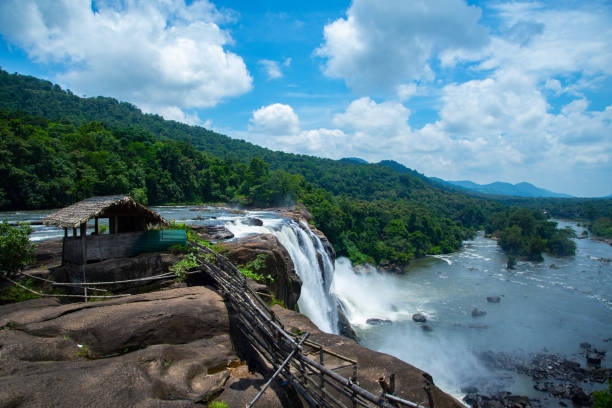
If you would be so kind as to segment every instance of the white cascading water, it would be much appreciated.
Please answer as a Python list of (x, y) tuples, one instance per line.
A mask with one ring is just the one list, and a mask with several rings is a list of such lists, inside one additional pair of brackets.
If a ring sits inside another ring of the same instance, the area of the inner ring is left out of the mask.
[[(334, 269), (333, 261), (326, 251), (320, 238), (304, 223), (299, 224), (292, 220), (287, 220), (263, 218), (263, 226), (253, 226), (245, 225), (239, 219), (225, 225), (238, 238), (254, 234), (270, 233), (276, 236), (279, 241), (288, 252), (293, 262), (297, 274), (302, 281), (301, 293), (298, 304), (301, 313), (309, 317), (320, 330), (330, 333), (338, 333), (338, 319), (337, 300), (331, 291)], [(321, 266), (318, 259), (321, 258)]]

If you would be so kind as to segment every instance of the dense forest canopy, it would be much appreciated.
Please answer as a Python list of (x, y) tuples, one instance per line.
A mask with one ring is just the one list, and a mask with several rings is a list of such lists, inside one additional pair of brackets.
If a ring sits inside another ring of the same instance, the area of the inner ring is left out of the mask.
[[(365, 164), (353, 161), (339, 161), (273, 151), (201, 128), (164, 120), (160, 116), (144, 114), (132, 105), (104, 97), (80, 98), (50, 82), (0, 71), (0, 152), (3, 158), (0, 168), (0, 209), (56, 208), (93, 195), (128, 193), (147, 204), (226, 202), (259, 207), (285, 205), (300, 200), (312, 211), (316, 224), (328, 237), (341, 255), (347, 255), (354, 261), (401, 265), (416, 257), (457, 250), (464, 240), (485, 227), (500, 235), (516, 226), (511, 224), (490, 227), (494, 217), (503, 214), (507, 219), (510, 210), (507, 204), (462, 193), (431, 182), (423, 175), (392, 162)], [(528, 211), (541, 227), (521, 231), (519, 235), (530, 245), (527, 250), (506, 249), (513, 253), (535, 259), (537, 250), (561, 254), (560, 246), (548, 242), (554, 239), (564, 239), (550, 234), (551, 223), (542, 220), (542, 208), (534, 206)]]

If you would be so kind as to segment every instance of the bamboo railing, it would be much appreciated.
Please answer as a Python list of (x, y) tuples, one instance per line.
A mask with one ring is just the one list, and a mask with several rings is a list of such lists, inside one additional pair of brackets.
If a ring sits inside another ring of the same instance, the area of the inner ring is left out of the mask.
[[(359, 386), (357, 379), (358, 371), (358, 362), (327, 349), (322, 345), (308, 339), (308, 333), (291, 333), (286, 331), (278, 318), (258, 295), (248, 287), (246, 279), (230, 261), (203, 245), (193, 242), (189, 243), (198, 250), (196, 256), (199, 269), (214, 280), (220, 292), (232, 310), (236, 328), (245, 340), (250, 349), (248, 354), (255, 364), (260, 364), (268, 371), (274, 371), (266, 384), (248, 406), (253, 406), (273, 380), (279, 377), (292, 386), (309, 406), (330, 408), (367, 407), (399, 407), (424, 408), (424, 406), (398, 397), (384, 390), (378, 396)], [(352, 372), (350, 378), (344, 377), (335, 371), (341, 369)], [(326, 358), (328, 363), (343, 364), (332, 369), (326, 366)], [(433, 408), (429, 400), (429, 408)], [(313, 359), (312, 355), (318, 356)]]

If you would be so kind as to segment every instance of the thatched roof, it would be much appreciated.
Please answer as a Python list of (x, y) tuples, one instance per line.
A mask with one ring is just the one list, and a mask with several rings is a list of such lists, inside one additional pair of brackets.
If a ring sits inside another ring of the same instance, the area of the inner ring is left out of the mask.
[(47, 216), (44, 220), (44, 225), (52, 225), (64, 228), (76, 228), (81, 224), (86, 222), (90, 219), (96, 217), (104, 218), (110, 215), (126, 211), (126, 215), (144, 216), (149, 224), (169, 224), (160, 215), (144, 206), (137, 203), (130, 197), (126, 195), (115, 195), (113, 196), (92, 197), (76, 203), (60, 210), (52, 215)]

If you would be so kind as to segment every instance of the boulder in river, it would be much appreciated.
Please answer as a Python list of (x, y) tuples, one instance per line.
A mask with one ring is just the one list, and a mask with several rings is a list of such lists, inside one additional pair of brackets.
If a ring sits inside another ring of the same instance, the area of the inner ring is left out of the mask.
[(500, 303), (501, 299), (500, 296), (489, 296), (486, 298), (487, 302), (492, 303)]
[(586, 356), (587, 364), (596, 367), (600, 367), (601, 365), (601, 360), (604, 358), (605, 354), (597, 350), (590, 350), (590, 349), (586, 351)]
[(473, 317), (478, 317), (486, 315), (487, 313), (486, 311), (480, 310), (479, 309), (475, 307), (472, 311), (471, 313)]
[(241, 219), (240, 222), (245, 225), (252, 226), (263, 226), (263, 221), (260, 219), (252, 217), (246, 217), (248, 218)]
[(419, 313), (415, 313), (417, 314), (413, 314), (412, 319), (413, 321), (421, 323), (425, 323), (427, 321), (426, 317), (423, 314)]
[(230, 231), (223, 225), (204, 225), (200, 226), (191, 226), (191, 228), (199, 234), (203, 238), (209, 241), (220, 241), (230, 239), (234, 237), (234, 234)]

